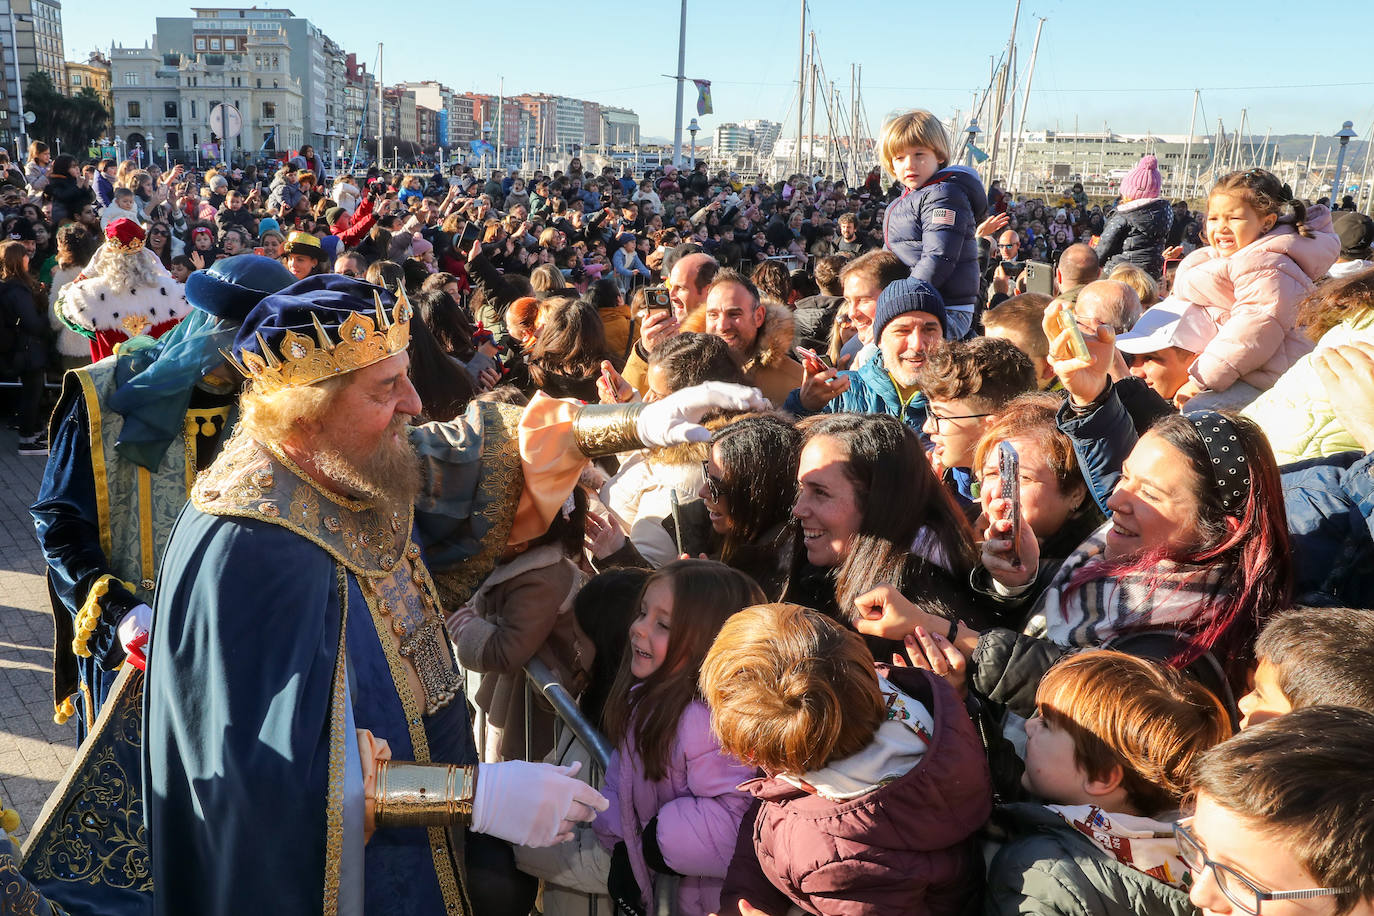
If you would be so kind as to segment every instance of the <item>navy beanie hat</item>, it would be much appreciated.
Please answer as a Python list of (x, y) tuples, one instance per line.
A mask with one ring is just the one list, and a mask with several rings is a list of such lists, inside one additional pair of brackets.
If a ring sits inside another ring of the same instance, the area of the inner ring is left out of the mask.
[(185, 286), (185, 295), (190, 304), (217, 317), (240, 325), (252, 309), (264, 298), (296, 282), (295, 276), (276, 260), (255, 254), (242, 254), (218, 260), (209, 267), (189, 274)]
[(945, 306), (942, 296), (928, 281), (908, 277), (893, 281), (878, 296), (875, 313), (873, 342), (877, 344), (886, 325), (895, 318), (906, 313), (919, 311), (933, 315), (939, 322), (943, 331), (947, 329)]

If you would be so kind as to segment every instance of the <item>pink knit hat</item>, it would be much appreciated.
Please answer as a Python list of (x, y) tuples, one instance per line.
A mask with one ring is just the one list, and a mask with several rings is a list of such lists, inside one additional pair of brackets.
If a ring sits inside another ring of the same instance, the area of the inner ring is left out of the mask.
[(1159, 172), (1157, 158), (1153, 155), (1145, 155), (1121, 182), (1120, 193), (1123, 199), (1133, 200), (1158, 197), (1162, 187), (1162, 178)]

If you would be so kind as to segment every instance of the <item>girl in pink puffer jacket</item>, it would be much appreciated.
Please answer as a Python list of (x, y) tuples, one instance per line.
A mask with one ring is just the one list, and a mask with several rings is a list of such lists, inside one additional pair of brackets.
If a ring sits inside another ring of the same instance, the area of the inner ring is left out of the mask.
[(1240, 408), (1253, 399), (1314, 346), (1296, 327), (1299, 302), (1334, 263), (1341, 247), (1325, 206), (1305, 207), (1301, 201), (1290, 200), (1278, 178), (1261, 168), (1225, 175), (1209, 195), (1205, 232), (1209, 245), (1190, 254), (1179, 266), (1172, 294), (1206, 308), (1221, 330), (1189, 368), (1189, 379), (1176, 395), (1174, 403), (1194, 409)]
[(663, 566), (646, 580), (629, 633), (629, 644), (604, 712), (607, 735), (616, 745), (602, 790), (610, 804), (593, 824), (601, 842), (613, 852), (607, 886), (619, 914), (644, 914), (654, 897), (654, 886), (665, 875), (679, 875), (678, 916), (705, 916), (718, 910), (722, 884), (750, 796), (737, 788), (758, 773), (722, 751), (710, 728), (710, 714), (698, 693), (697, 682), (702, 663), (724, 621), (744, 607), (766, 601), (757, 584), (746, 575), (715, 561), (681, 560)]

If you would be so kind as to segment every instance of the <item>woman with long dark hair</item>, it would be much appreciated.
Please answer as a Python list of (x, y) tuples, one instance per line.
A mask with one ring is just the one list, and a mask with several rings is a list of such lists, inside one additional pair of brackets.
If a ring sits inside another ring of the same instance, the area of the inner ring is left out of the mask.
[(22, 242), (10, 240), (0, 243), (0, 374), (19, 377), (21, 384), (17, 419), (19, 436), (18, 451), (19, 455), (47, 455), (47, 443), (40, 414), (50, 330), (41, 301), (41, 289), (29, 272), (29, 257)]
[(595, 383), (600, 373), (600, 363), (606, 356), (604, 328), (594, 306), (581, 300), (555, 297), (545, 301), (540, 313), (543, 318), (535, 341), (526, 354), (529, 377), (529, 393), (539, 389), (554, 397), (574, 397), (594, 403), (599, 397)]
[(411, 322), (410, 361), (409, 375), (423, 406), (425, 420), (449, 421), (463, 414), (476, 391), (471, 379), (463, 366), (444, 352), (440, 347), (424, 321)]
[(791, 422), (778, 414), (745, 415), (714, 431), (707, 458), (702, 462), (704, 480), (699, 493), (711, 527), (720, 542), (718, 553), (720, 561), (750, 575), (771, 599), (780, 596), (786, 581), (791, 554), (792, 510), (797, 494), (797, 466), (802, 437)]
[(155, 255), (165, 268), (170, 269), (172, 258), (184, 252), (184, 248), (174, 236), (168, 223), (161, 221), (155, 221), (149, 225), (145, 247)]
[(81, 173), (75, 157), (64, 153), (53, 161), (48, 183), (42, 192), (43, 200), (51, 204), (51, 217), (53, 225), (57, 226), (74, 219), (82, 207), (95, 202), (96, 198), (93, 190), (81, 182)]
[[(915, 431), (890, 415), (830, 414), (808, 418), (797, 425), (804, 438), (797, 469), (798, 493), (793, 515), (799, 527), (786, 600), (817, 609), (852, 625), (857, 618), (855, 599), (880, 583), (888, 583), (900, 594), (919, 602), (930, 616), (944, 620), (943, 629), (948, 631), (953, 620), (990, 623), (985, 603), (969, 592), (967, 581), (977, 557), (972, 528), (946, 488), (936, 478)], [(877, 658), (885, 660), (902, 644), (869, 640)]]

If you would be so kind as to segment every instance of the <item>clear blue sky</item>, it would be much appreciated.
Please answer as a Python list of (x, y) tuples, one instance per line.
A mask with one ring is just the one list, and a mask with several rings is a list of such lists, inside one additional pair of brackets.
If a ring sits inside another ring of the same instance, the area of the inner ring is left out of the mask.
[[(1359, 46), (1374, 26), (1374, 5), (1339, 0), (1122, 3), (1115, 0), (1023, 0), (1018, 39), (1022, 74), (1029, 59), (1037, 16), (1046, 16), (1026, 126), (1072, 129), (1076, 114), (1082, 129), (1100, 128), (1105, 119), (1118, 132), (1185, 133), (1194, 87), (1203, 88), (1197, 132), (1211, 132), (1219, 115), (1232, 131), (1244, 106), (1255, 133), (1334, 133), (1347, 118), (1363, 138), (1374, 119), (1374, 77)], [(548, 91), (635, 109), (646, 136), (669, 136), (673, 127), (674, 83), (659, 76), (676, 68), (679, 4), (673, 0), (642, 0), (636, 3), (497, 2), (380, 5), (362, 0), (311, 0), (288, 5), (372, 65), (378, 40), (386, 43), (385, 81), (438, 79), (456, 90), (495, 92), (503, 75), (507, 92)], [(1008, 39), (1014, 0), (976, 0), (938, 4), (917, 0), (812, 0), (807, 25), (817, 33), (821, 62), (847, 105), (851, 62), (862, 63), (865, 110), (874, 130), (887, 113), (906, 107), (927, 107), (945, 117), (968, 108), (973, 92), (987, 83), (991, 56), (1000, 55)], [(715, 114), (700, 118), (704, 134), (723, 121), (759, 118), (787, 121), (784, 136), (794, 134), (800, 0), (689, 0), (686, 74), (712, 80)], [(63, 9), (68, 59), (82, 59), (94, 47), (143, 44), (153, 33), (155, 9), (137, 4), (68, 0)], [(684, 122), (694, 114), (695, 95), (688, 83)], [(1312, 49), (1332, 42), (1350, 42), (1343, 53)], [(163, 15), (189, 15), (190, 7), (158, 6)]]

